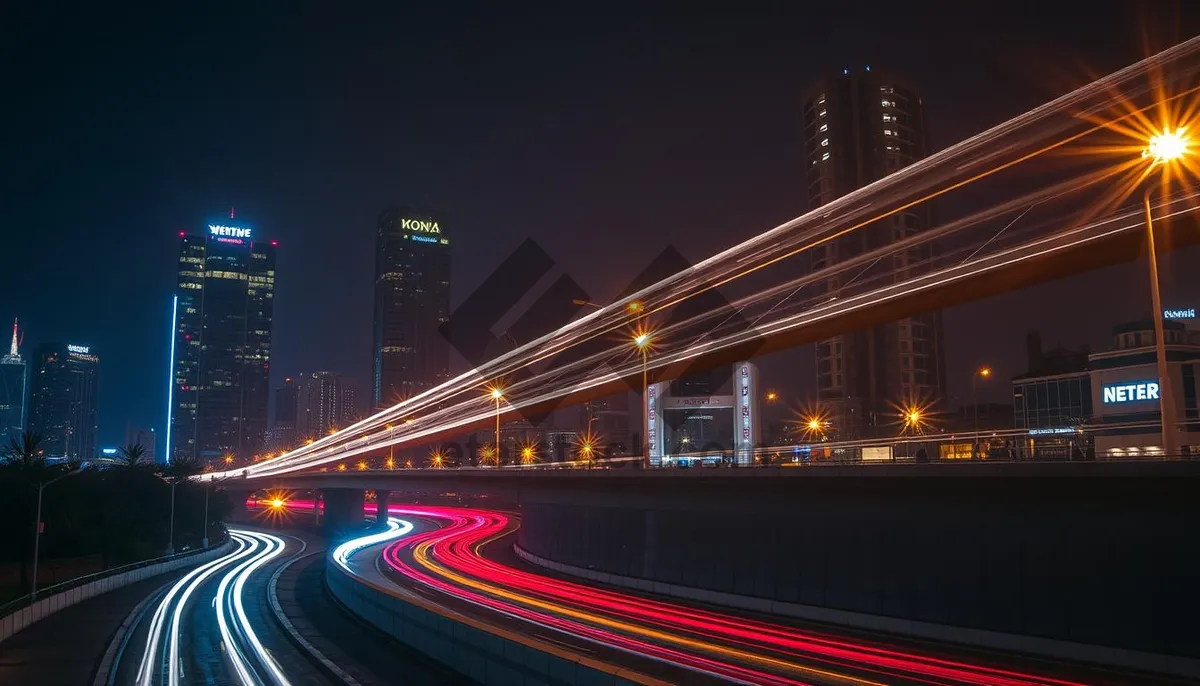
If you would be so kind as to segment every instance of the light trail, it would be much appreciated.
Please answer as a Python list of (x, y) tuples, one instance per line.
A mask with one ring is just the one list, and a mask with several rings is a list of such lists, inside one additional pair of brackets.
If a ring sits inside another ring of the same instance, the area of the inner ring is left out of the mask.
[[(278, 536), (253, 531), (232, 529), (228, 531), (235, 544), (234, 551), (196, 568), (174, 583), (159, 602), (152, 617), (135, 681), (140, 686), (165, 683), (171, 686), (178, 686), (183, 679), (180, 651), (183, 631), (182, 619), (198, 589), (218, 572), (224, 571), (211, 602), (220, 634), (236, 679), (245, 686), (271, 684), (290, 686), (290, 682), (270, 653), (261, 642), (244, 607), (244, 588), (248, 579), (264, 565), (277, 557), (287, 546)], [(250, 664), (253, 659), (265, 673), (262, 677)]]
[(481, 608), (632, 654), (743, 683), (768, 684), (822, 683), (875, 684), (902, 681), (935, 684), (985, 684), (1001, 686), (1068, 686), (1074, 682), (908, 652), (876, 642), (859, 641), (587, 586), (506, 566), (486, 558), (483, 548), (512, 529), (507, 516), (497, 512), (463, 508), (394, 506), (389, 513), (444, 521), (444, 527), (391, 543), (382, 554), (389, 567), (405, 578)]
[[(624, 342), (606, 342), (602, 339), (629, 326), (628, 303), (641, 302), (640, 316), (679, 314), (678, 306), (720, 284), (740, 278), (938, 196), (1018, 166), (1098, 132), (1105, 133), (1131, 117), (1144, 116), (1145, 107), (1131, 108), (1130, 99), (1173, 84), (1183, 84), (1173, 101), (1199, 91), (1189, 80), (1200, 68), (1200, 36), (1123, 69), (919, 161), (817, 209), (742, 242), (689, 268), (584, 316), (449, 381), (288, 454), (231, 472), (205, 475), (199, 478), (266, 477), (314, 467), (398, 444), (425, 441), (487, 421), (496, 413), (478, 389), (499, 378), (516, 380), (506, 388), (507, 412), (595, 391), (637, 374), (640, 366)], [(844, 261), (826, 271), (784, 281), (778, 287), (738, 300), (736, 306), (673, 321), (655, 338), (664, 348), (650, 359), (650, 370), (680, 369), (704, 357), (784, 334), (792, 336), (835, 318), (950, 286), (977, 282), (1021, 261), (1032, 263), (1092, 245), (1098, 240), (1142, 229), (1140, 211), (1093, 222), (1078, 226), (1067, 217), (1060, 226), (1016, 245), (989, 225), (1016, 207), (1031, 207), (1047, 200), (1098, 188), (1097, 184), (1136, 167), (1140, 162), (1123, 158), (1074, 178), (897, 241), (891, 253), (928, 244), (935, 238), (986, 230), (986, 240), (960, 264), (939, 269), (937, 264), (920, 265), (918, 276), (824, 302), (798, 302), (783, 308), (771, 298), (879, 258), (878, 254)], [(1177, 197), (1159, 206), (1162, 214), (1176, 214), (1193, 209)], [(753, 325), (732, 329), (721, 322), (742, 310)], [(580, 353), (572, 363), (556, 359), (562, 352), (587, 350), (584, 346), (599, 346), (600, 350)], [(766, 309), (757, 317), (751, 308)], [(1029, 229), (1016, 234), (1029, 238)]]
[(330, 556), (333, 561), (348, 572), (352, 572), (349, 563), (351, 556), (365, 548), (399, 538), (409, 534), (413, 531), (414, 525), (408, 521), (389, 517), (385, 531), (353, 539), (339, 545)]

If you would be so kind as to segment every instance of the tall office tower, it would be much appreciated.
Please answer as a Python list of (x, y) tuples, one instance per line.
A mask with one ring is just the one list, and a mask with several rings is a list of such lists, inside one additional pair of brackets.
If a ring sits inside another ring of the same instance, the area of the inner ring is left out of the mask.
[(41, 447), (46, 457), (76, 460), (89, 460), (96, 457), (96, 448), (99, 358), (86, 346), (73, 344), (43, 343), (37, 347), (34, 355), (29, 408), (28, 430), (42, 437)]
[(354, 381), (335, 372), (316, 372), (299, 375), (298, 396), (296, 419), (298, 436), (305, 439), (316, 439), (349, 425), (361, 418), (362, 414), (358, 407), (356, 387)]
[(297, 435), (297, 423), (298, 389), (292, 377), (286, 377), (283, 386), (276, 389), (274, 410), (268, 443), (268, 448), (273, 451), (290, 449), (295, 447)]
[(190, 458), (212, 463), (229, 454), (246, 459), (262, 447), (267, 427), (274, 286), (277, 242), (253, 240), (251, 228), (234, 224), (212, 222), (200, 236), (181, 232), (178, 271), (178, 297), (174, 327), (174, 355), (168, 460)]
[(449, 379), (449, 347), (438, 328), (449, 319), (451, 266), (450, 242), (436, 218), (429, 214), (402, 207), (387, 209), (379, 215), (377, 223), (376, 268), (374, 311), (374, 353), (373, 408), (388, 407), (440, 384)]
[[(866, 66), (833, 73), (815, 83), (804, 95), (805, 163), (810, 207), (816, 208), (923, 158), (928, 152), (923, 106), (919, 92), (911, 83), (893, 74)], [(822, 410), (828, 414), (834, 434), (843, 439), (863, 438), (894, 430), (898, 405), (939, 403), (946, 397), (941, 313), (933, 312), (821, 340), (816, 346), (818, 395)], [(922, 205), (871, 224), (813, 249), (812, 270), (818, 271), (930, 228), (930, 216)], [(904, 280), (928, 268), (933, 253), (928, 245), (892, 254), (875, 264), (869, 277), (876, 284)], [(835, 296), (853, 274), (839, 274), (824, 282), (818, 294)]]
[(14, 320), (12, 338), (9, 353), (0, 359), (0, 451), (6, 450), (13, 438), (20, 440), (20, 435), (25, 429), (27, 370), (27, 364), (19, 353), (18, 321)]
[(144, 450), (142, 458), (144, 462), (152, 464), (157, 462), (158, 453), (156, 449), (156, 442), (157, 438), (155, 430), (151, 428), (129, 424), (127, 424), (125, 436), (125, 446), (136, 445), (141, 445)]

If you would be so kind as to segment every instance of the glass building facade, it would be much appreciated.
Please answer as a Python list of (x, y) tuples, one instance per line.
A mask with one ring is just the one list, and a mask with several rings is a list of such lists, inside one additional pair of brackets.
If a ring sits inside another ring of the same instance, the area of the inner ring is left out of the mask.
[(1021, 378), (1013, 380), (1014, 429), (1037, 429), (1074, 428), (1089, 422), (1093, 416), (1091, 381), (1090, 373), (1084, 371), (1077, 373), (1040, 377)]
[(269, 377), (273, 317), (276, 246), (275, 241), (254, 241), (250, 228), (213, 223), (200, 235), (181, 233), (178, 272), (178, 302), (175, 327), (170, 459), (188, 458), (214, 463), (229, 454), (244, 459), (261, 450), (268, 425)]
[(430, 214), (400, 207), (387, 209), (378, 216), (374, 305), (374, 331), (373, 408), (378, 409), (388, 407), (431, 388), (449, 379), (449, 345), (439, 328), (449, 320), (451, 263), (450, 242), (438, 220)]
[[(836, 71), (812, 85), (803, 97), (805, 167), (809, 208), (819, 207), (926, 157), (928, 149), (923, 103), (917, 87), (898, 75), (864, 66)], [(894, 406), (911, 403), (940, 405), (945, 397), (945, 369), (941, 312), (932, 312), (817, 341), (816, 356), (818, 398), (840, 440), (867, 438), (893, 432)], [(914, 207), (822, 244), (811, 250), (811, 267), (814, 273), (928, 229), (931, 221), (926, 208)], [(909, 279), (929, 268), (933, 253), (928, 243), (888, 254), (854, 277), (837, 273), (818, 285), (816, 295), (843, 296), (848, 282), (881, 284)]]
[(99, 357), (88, 347), (74, 344), (45, 343), (38, 346), (34, 354), (28, 422), (28, 430), (41, 436), (41, 447), (46, 458), (65, 458), (69, 460), (90, 460), (96, 456)]

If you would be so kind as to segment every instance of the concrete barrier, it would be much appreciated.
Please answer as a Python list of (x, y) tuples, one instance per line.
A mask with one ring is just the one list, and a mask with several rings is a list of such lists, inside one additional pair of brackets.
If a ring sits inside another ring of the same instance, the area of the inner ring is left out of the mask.
[(666, 682), (631, 671), (618, 668), (543, 641), (520, 635), (455, 612), (397, 587), (385, 587), (351, 574), (327, 559), (325, 579), (330, 592), (345, 609), (395, 639), (479, 683), (486, 684), (522, 683), (528, 686), (554, 686), (566, 683), (576, 683), (612, 686), (632, 684), (666, 686)]
[(755, 612), (932, 640), (1097, 664), (1200, 679), (1200, 660), (1182, 657), (960, 627), (785, 602), (623, 576), (561, 563), (538, 556), (514, 544), (514, 552), (527, 562), (553, 571), (612, 586), (628, 588), (644, 592)]
[(161, 574), (209, 561), (229, 552), (234, 544), (231, 539), (223, 543), (191, 554), (177, 555), (159, 562), (148, 564), (123, 571), (119, 568), (101, 574), (94, 580), (54, 593), (52, 587), (44, 589), (53, 593), (0, 618), (0, 642), (52, 614), (80, 602), (118, 588)]

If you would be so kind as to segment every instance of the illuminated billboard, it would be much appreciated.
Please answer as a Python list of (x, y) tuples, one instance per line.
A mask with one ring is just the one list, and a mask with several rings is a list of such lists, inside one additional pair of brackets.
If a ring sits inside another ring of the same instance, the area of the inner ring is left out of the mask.
[(1102, 387), (1102, 403), (1107, 404), (1119, 404), (1131, 402), (1159, 401), (1159, 383), (1155, 381), (1136, 381), (1134, 382), (1122, 382), (1107, 384)]
[(251, 229), (231, 226), (209, 224), (208, 228), (211, 236), (222, 238), (251, 239)]

